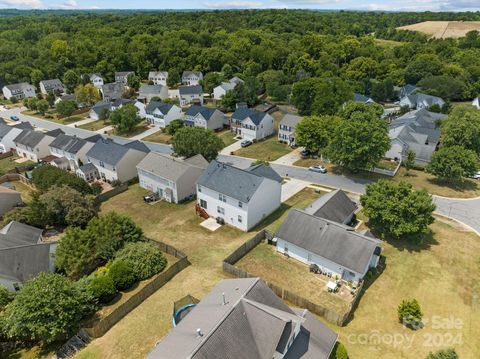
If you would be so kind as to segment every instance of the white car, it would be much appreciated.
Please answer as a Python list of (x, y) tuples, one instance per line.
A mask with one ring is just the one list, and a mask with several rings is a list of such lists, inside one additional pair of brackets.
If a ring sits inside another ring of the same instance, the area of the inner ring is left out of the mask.
[(320, 173), (327, 173), (327, 168), (323, 166), (318, 165), (316, 166), (311, 166), (307, 169), (309, 169), (309, 171)]
[(472, 178), (478, 180), (480, 179), (480, 171), (479, 171), (473, 175)]

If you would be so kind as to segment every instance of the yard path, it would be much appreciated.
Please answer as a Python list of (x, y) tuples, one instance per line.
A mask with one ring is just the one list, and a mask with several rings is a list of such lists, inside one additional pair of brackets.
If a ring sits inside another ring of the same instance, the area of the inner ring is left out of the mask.
[(141, 140), (146, 137), (156, 133), (157, 131), (158, 133), (161, 129), (158, 127), (155, 126), (137, 135), (130, 138), (132, 140)]
[(220, 152), (221, 155), (230, 155), (231, 152), (234, 152), (240, 149), (241, 149), (241, 144), (242, 140), (239, 140), (234, 143), (222, 149)]
[(66, 126), (71, 127), (75, 127), (79, 126), (93, 122), (97, 121), (96, 120), (89, 117), (88, 118), (72, 123), (71, 123)]
[(288, 180), (282, 185), (281, 192), (281, 202), (285, 202), (299, 192), (310, 185), (310, 183), (308, 182), (292, 178)]
[(98, 130), (94, 131), (95, 133), (100, 134), (104, 134), (114, 129), (115, 128), (111, 125), (107, 126)]
[(273, 164), (288, 165), (292, 165), (297, 161), (300, 159), (300, 152), (301, 152), (303, 148), (296, 148), (296, 149), (289, 153), (281, 157), (276, 160), (271, 162)]

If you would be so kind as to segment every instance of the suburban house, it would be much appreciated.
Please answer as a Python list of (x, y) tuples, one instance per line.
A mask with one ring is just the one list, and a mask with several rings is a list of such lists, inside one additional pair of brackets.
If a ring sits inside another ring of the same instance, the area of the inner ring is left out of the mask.
[(401, 99), (407, 96), (411, 95), (416, 91), (418, 90), (418, 87), (414, 85), (408, 84), (400, 88), (398, 88), (399, 99)]
[(231, 91), (240, 83), (244, 83), (244, 81), (237, 77), (234, 77), (227, 82), (223, 82), (218, 86), (214, 88), (213, 93), (213, 98), (216, 100), (221, 100), (221, 99), (227, 92)]
[(22, 129), (18, 128), (15, 126), (11, 126), (7, 125), (3, 122), (0, 121), (0, 153), (4, 153), (9, 151), (15, 148), (16, 146), (14, 142), (14, 140), (22, 131)]
[(138, 116), (145, 120), (146, 116), (146, 107), (145, 103), (142, 102), (137, 100), (134, 104), (134, 105), (137, 109), (137, 112)]
[(59, 102), (66, 101), (76, 101), (76, 98), (74, 94), (66, 94), (62, 95), (55, 100), (55, 105), (59, 103)]
[(151, 101), (153, 97), (157, 97), (163, 100), (167, 98), (168, 98), (168, 87), (164, 85), (142, 85), (139, 90), (139, 94), (138, 98), (139, 100), (143, 100), (147, 103)]
[(181, 86), (179, 89), (179, 98), (180, 106), (186, 106), (191, 104), (202, 105), (203, 105), (203, 90), (201, 85), (192, 85), (190, 86)]
[(200, 127), (206, 129), (217, 130), (222, 129), (225, 121), (225, 116), (222, 112), (218, 110), (213, 108), (209, 108), (201, 106), (193, 105), (185, 112), (185, 123), (187, 126)]
[(79, 177), (83, 179), (87, 182), (92, 182), (97, 180), (100, 179), (100, 175), (98, 170), (93, 163), (86, 163), (78, 168), (75, 172), (78, 178)]
[(101, 90), (102, 96), (104, 101), (113, 101), (122, 98), (124, 90), (124, 86), (123, 83), (119, 82), (115, 82), (113, 83), (109, 83), (102, 85)]
[(119, 181), (123, 183), (132, 179), (137, 176), (136, 166), (150, 151), (141, 141), (133, 141), (122, 145), (107, 139), (101, 139), (86, 153), (88, 163), (93, 163), (98, 170), (100, 177), (105, 181)]
[(291, 209), (275, 237), (277, 251), (306, 264), (315, 264), (324, 272), (329, 273), (334, 278), (357, 283), (364, 277), (370, 268), (377, 266), (381, 252), (381, 241), (364, 234), (356, 232), (353, 228), (337, 222), (316, 216), (299, 209)]
[(57, 78), (58, 79), (44, 80), (39, 82), (39, 85), (41, 93), (46, 95), (46, 94), (50, 93), (61, 94), (65, 93), (65, 89), (61, 81)]
[(398, 118), (393, 120), (389, 128), (389, 135), (391, 143), (391, 148), (385, 155), (386, 158), (393, 159), (399, 161), (405, 158), (408, 151), (411, 150), (415, 152), (415, 163), (421, 165), (425, 165), (430, 161), (432, 156), (435, 151), (440, 140), (440, 133), (439, 122), (447, 115), (430, 112), (424, 108), (423, 109), (411, 111)]
[(322, 218), (342, 224), (348, 224), (352, 222), (355, 213), (358, 209), (357, 205), (347, 196), (345, 192), (340, 189), (337, 189), (322, 196), (308, 206), (305, 210), (306, 213), (314, 216)]
[(4, 286), (11, 291), (15, 291), (20, 289), (21, 284), (27, 281), (42, 272), (54, 272), (54, 255), (57, 244), (54, 242), (44, 242), (42, 238), (42, 230), (16, 221), (12, 221), (0, 230), (0, 285)]
[(161, 128), (165, 128), (170, 122), (177, 119), (181, 119), (182, 115), (181, 108), (173, 104), (153, 101), (147, 105), (145, 109), (147, 122), (155, 125)]
[(421, 93), (417, 92), (415, 93), (401, 98), (399, 104), (403, 107), (407, 106), (411, 109), (420, 109), (424, 108), (427, 109), (433, 105), (437, 105), (442, 108), (445, 104), (445, 101), (439, 97)]
[(257, 140), (262, 139), (271, 135), (274, 133), (274, 120), (272, 116), (265, 112), (261, 112), (250, 109), (240, 108), (231, 115), (231, 129), (237, 136), (241, 136), (243, 139), (250, 140)]
[(38, 132), (30, 130), (23, 130), (14, 140), (15, 148), (18, 156), (26, 158), (32, 161), (37, 162), (41, 159), (49, 155), (50, 155), (50, 151), (49, 146), (51, 142), (55, 139), (55, 133), (46, 133)]
[(6, 212), (10, 211), (13, 207), (19, 206), (23, 204), (20, 192), (10, 188), (0, 185), (0, 217), (2, 217)]
[(288, 307), (260, 278), (242, 278), (240, 279), (225, 279), (215, 286), (178, 324), (171, 332), (164, 337), (146, 357), (148, 359), (223, 359), (229, 358), (262, 359), (329, 359), (339, 336), (305, 309)]
[(95, 120), (99, 120), (102, 114), (102, 112), (106, 111), (111, 112), (112, 110), (112, 106), (111, 102), (107, 101), (100, 101), (98, 102), (90, 108), (89, 116), (90, 118)]
[(197, 210), (201, 215), (216, 218), (225, 223), (247, 232), (278, 208), (281, 203), (281, 194), (282, 178), (269, 166), (261, 164), (244, 170), (213, 160), (198, 179), (197, 184)]
[(371, 103), (375, 103), (375, 101), (371, 98), (359, 93), (355, 93), (354, 96), (353, 102), (358, 102), (367, 104)]
[(87, 162), (86, 153), (94, 146), (95, 142), (90, 142), (84, 139), (82, 139), (76, 136), (72, 136), (64, 134), (60, 134), (60, 135), (56, 137), (50, 145), (49, 144), (51, 154), (59, 158), (65, 158), (68, 163), (68, 168), (72, 169), (76, 169), (83, 164)]
[(125, 71), (123, 72), (115, 72), (115, 82), (120, 83), (121, 83), (126, 86), (127, 85), (128, 77), (128, 76), (133, 75), (135, 75), (136, 74), (132, 71)]
[(295, 115), (289, 114), (287, 113), (280, 122), (278, 132), (278, 139), (280, 142), (284, 142), (291, 146), (296, 146), (295, 137), (295, 130), (297, 125), (302, 119), (302, 117)]
[(480, 110), (480, 97), (475, 98), (472, 102), (472, 106), (473, 106)]
[(156, 85), (160, 85), (167, 86), (168, 74), (168, 72), (166, 71), (150, 71), (148, 75), (148, 80), (152, 82)]
[(18, 100), (21, 100), (25, 98), (35, 97), (36, 95), (35, 87), (25, 82), (22, 83), (12, 84), (4, 86), (2, 89), (3, 95), (5, 99), (9, 99), (14, 98)]
[(203, 76), (202, 72), (198, 71), (184, 71), (182, 74), (182, 83), (186, 85), (192, 86), (199, 85), (200, 81), (203, 80)]
[(98, 89), (101, 89), (104, 84), (104, 81), (101, 75), (99, 74), (93, 73), (88, 75), (91, 83)]
[(140, 187), (155, 193), (159, 194), (161, 198), (171, 203), (178, 203), (191, 196), (195, 195), (196, 189), (196, 181), (209, 164), (200, 154), (187, 159), (177, 158), (167, 155), (154, 152), (150, 152), (137, 166)]

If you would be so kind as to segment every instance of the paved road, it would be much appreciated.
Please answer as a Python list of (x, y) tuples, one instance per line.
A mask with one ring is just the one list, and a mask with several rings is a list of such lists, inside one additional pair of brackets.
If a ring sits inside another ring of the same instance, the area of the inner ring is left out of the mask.
[[(81, 138), (89, 137), (96, 134), (95, 132), (79, 128), (71, 127), (66, 125), (60, 124), (30, 116), (26, 115), (20, 113), (22, 109), (16, 108), (15, 109), (7, 110), (0, 111), (0, 116), (9, 119), (11, 115), (16, 115), (23, 122), (30, 122), (34, 126), (40, 128), (51, 130), (59, 128), (63, 130), (66, 134), (71, 135), (75, 135)], [(166, 153), (168, 154), (172, 152), (169, 145), (162, 144), (143, 141), (150, 150), (162, 153)], [(117, 142), (121, 144), (126, 143), (131, 141), (131, 139), (127, 139), (122, 137), (114, 136), (108, 136)]]
[(434, 201), (437, 206), (436, 212), (440, 214), (454, 219), (466, 225), (475, 231), (480, 236), (480, 198), (472, 199), (453, 199), (434, 196)]

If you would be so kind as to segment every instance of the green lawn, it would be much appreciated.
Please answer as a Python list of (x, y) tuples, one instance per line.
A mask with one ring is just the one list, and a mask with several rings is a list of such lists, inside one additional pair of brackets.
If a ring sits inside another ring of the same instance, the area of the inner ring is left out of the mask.
[(229, 130), (223, 130), (225, 131), (218, 132), (216, 133), (218, 137), (220, 137), (224, 143), (226, 147), (236, 142), (234, 134)]
[(266, 161), (273, 161), (287, 154), (293, 150), (287, 145), (279, 142), (276, 135), (274, 135), (264, 140), (257, 142), (248, 147), (237, 150), (234, 154), (238, 156), (256, 159)]
[(143, 137), (143, 141), (153, 142), (157, 143), (170, 144), (172, 139), (172, 137), (161, 130), (157, 132), (144, 138)]
[(92, 122), (79, 126), (78, 127), (82, 129), (93, 131), (97, 131), (105, 127), (110, 125), (111, 124), (107, 121), (102, 120), (99, 120)]
[(0, 176), (4, 175), (4, 174), (13, 169), (14, 169), (15, 166), (20, 165), (14, 162), (14, 161), (19, 158), (18, 156), (14, 155), (13, 156), (5, 158), (0, 160)]
[(112, 130), (108, 132), (108, 134), (113, 135), (129, 138), (133, 137), (140, 134), (144, 132), (148, 129), (148, 124), (147, 126), (146, 122), (142, 122), (142, 123), (136, 126), (132, 131), (125, 133), (120, 133), (113, 129)]

